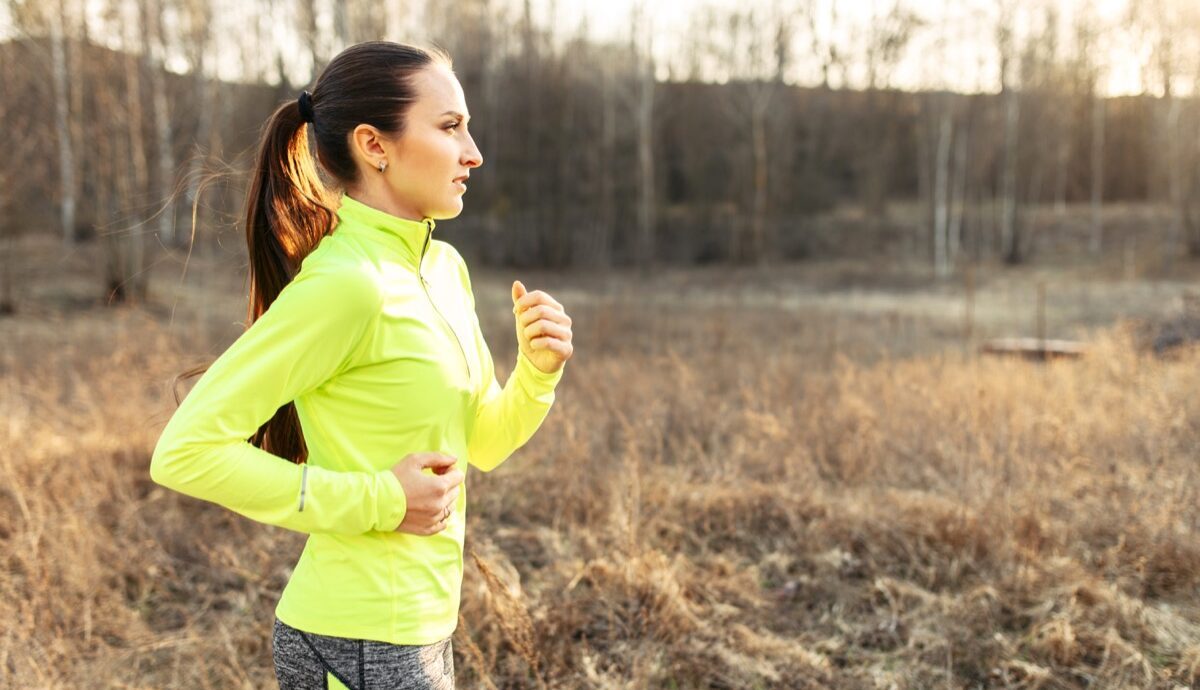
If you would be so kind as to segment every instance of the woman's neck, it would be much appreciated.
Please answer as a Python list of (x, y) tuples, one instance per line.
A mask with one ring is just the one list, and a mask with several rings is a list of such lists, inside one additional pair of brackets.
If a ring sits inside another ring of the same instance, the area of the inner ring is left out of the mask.
[(371, 185), (362, 185), (355, 189), (347, 189), (346, 194), (356, 201), (396, 217), (410, 220), (421, 221), (426, 217), (406, 206), (388, 192), (385, 186), (381, 184)]

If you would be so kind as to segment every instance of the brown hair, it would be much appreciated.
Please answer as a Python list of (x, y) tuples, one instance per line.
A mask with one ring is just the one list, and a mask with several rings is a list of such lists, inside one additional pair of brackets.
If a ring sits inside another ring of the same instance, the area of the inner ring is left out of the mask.
[[(339, 191), (357, 183), (360, 175), (350, 151), (350, 134), (358, 124), (369, 124), (390, 136), (399, 137), (404, 130), (406, 113), (416, 99), (411, 77), (422, 68), (437, 63), (452, 68), (450, 56), (440, 47), (423, 48), (394, 42), (374, 41), (351, 45), (332, 59), (319, 76), (311, 92), (312, 123), (305, 123), (296, 98), (277, 107), (262, 128), (247, 193), (244, 214), (250, 273), (247, 328), (264, 313), (297, 272), (302, 261), (335, 226)], [(284, 405), (247, 440), (258, 447), (300, 464), (306, 461), (307, 451), (293, 401)], [(173, 383), (202, 374), (212, 363), (179, 373)], [(328, 186), (318, 174), (318, 165), (331, 179)], [(316, 160), (310, 151), (310, 135), (316, 146)], [(176, 404), (181, 402), (175, 389)]]

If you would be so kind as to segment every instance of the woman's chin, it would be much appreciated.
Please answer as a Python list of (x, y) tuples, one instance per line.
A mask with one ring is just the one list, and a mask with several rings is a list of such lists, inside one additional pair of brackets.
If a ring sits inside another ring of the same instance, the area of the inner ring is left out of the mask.
[(452, 219), (458, 216), (462, 213), (464, 206), (461, 197), (456, 197), (455, 201), (448, 206), (444, 206), (436, 210), (429, 213), (429, 217), (438, 220)]

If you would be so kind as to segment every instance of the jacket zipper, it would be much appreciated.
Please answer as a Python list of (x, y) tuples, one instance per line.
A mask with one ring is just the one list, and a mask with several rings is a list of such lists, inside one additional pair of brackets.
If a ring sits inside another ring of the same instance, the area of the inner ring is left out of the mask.
[(421, 272), (424, 256), (430, 240), (432, 230), (429, 226), (429, 221), (424, 222), (427, 230), (418, 265), (418, 276), (428, 300), (446, 326), (456, 343), (459, 347), (467, 370), (468, 380), (471, 381), (471, 369), (468, 356), (457, 333), (433, 300), (428, 288), (429, 284)]

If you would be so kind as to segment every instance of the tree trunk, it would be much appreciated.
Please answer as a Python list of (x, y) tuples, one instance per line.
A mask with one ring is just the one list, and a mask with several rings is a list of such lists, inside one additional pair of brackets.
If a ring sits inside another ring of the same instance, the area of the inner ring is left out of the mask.
[[(129, 147), (127, 160), (130, 166), (131, 178), (120, 201), (120, 208), (130, 215), (126, 217), (136, 217), (142, 205), (138, 203), (148, 189), (148, 170), (144, 135), (141, 89), (141, 63), (130, 49), (125, 56), (127, 133)], [(136, 222), (127, 231), (127, 258), (121, 279), (119, 295), (126, 301), (139, 303), (145, 300), (147, 293), (147, 274), (145, 270), (145, 235), (141, 222)], [(127, 29), (127, 36), (132, 39), (132, 29)], [(125, 45), (132, 46), (137, 41), (129, 40)], [(131, 21), (128, 26), (137, 26)], [(122, 174), (122, 179), (130, 176)]]
[(607, 268), (611, 263), (611, 240), (613, 236), (616, 222), (616, 191), (614, 175), (614, 165), (617, 135), (617, 110), (616, 95), (614, 91), (614, 76), (611, 65), (606, 64), (601, 67), (603, 74), (603, 96), (600, 153), (600, 214), (596, 225), (595, 252), (596, 265)]
[(1062, 126), (1061, 119), (1067, 116), (1064, 114), (1054, 114), (1055, 124), (1056, 148), (1054, 190), (1054, 208), (1057, 216), (1064, 216), (1066, 212), (1066, 201), (1067, 179), (1071, 148), (1070, 144), (1071, 140), (1068, 134), (1067, 127)]
[[(916, 145), (916, 165), (918, 197), (922, 216), (920, 227), (928, 231), (929, 243), (921, 242), (918, 233), (905, 233), (906, 241), (905, 251), (911, 254), (921, 253), (924, 261), (930, 259), (930, 248), (936, 261), (936, 246), (936, 232), (934, 226), (934, 158), (929, 153), (932, 147), (927, 113), (919, 112), (915, 129)], [(922, 108), (929, 107), (927, 102), (920, 106)]]
[(156, 183), (157, 197), (156, 203), (163, 203), (163, 207), (158, 210), (158, 230), (161, 241), (168, 247), (175, 245), (175, 204), (172, 195), (175, 167), (171, 124), (166, 91), (165, 78), (162, 6), (155, 0), (144, 0), (142, 5), (145, 31), (144, 55), (148, 64), (152, 95), (154, 126), (157, 137), (157, 153), (158, 171)]
[(1101, 253), (1104, 230), (1102, 212), (1104, 185), (1105, 112), (1106, 103), (1103, 97), (1098, 94), (1093, 94), (1091, 111), (1092, 128), (1091, 151), (1091, 184), (1090, 207), (1091, 227), (1089, 249), (1094, 256)]
[(952, 176), (950, 224), (948, 230), (949, 257), (952, 265), (960, 254), (966, 206), (968, 164), (968, 155), (970, 139), (968, 123), (964, 122), (960, 128), (960, 132), (955, 150), (955, 158)]
[(1168, 169), (1168, 189), (1170, 205), (1173, 210), (1169, 227), (1168, 252), (1177, 252), (1185, 235), (1183, 150), (1186, 145), (1185, 140), (1180, 135), (1180, 123), (1183, 99), (1171, 97), (1168, 93), (1166, 112), (1166, 126), (1164, 130), (1164, 139), (1166, 158)]
[(75, 233), (76, 197), (75, 159), (70, 126), (70, 102), (68, 98), (68, 73), (66, 59), (64, 23), (66, 13), (65, 2), (59, 0), (56, 11), (51, 11), (49, 19), (51, 37), (52, 67), (54, 78), (55, 127), (60, 169), (60, 201), (59, 205), (61, 230), (65, 245), (73, 245), (76, 239)]
[(766, 115), (770, 100), (768, 95), (755, 94), (752, 99), (751, 123), (752, 127), (752, 141), (753, 198), (751, 222), (751, 260), (759, 265), (763, 265), (767, 262), (769, 251), (767, 244), (765, 227), (766, 223), (768, 194), (768, 154), (766, 126)]
[(1009, 88), (1005, 97), (1005, 114), (1004, 145), (1001, 202), (1001, 226), (1002, 252), (1005, 261), (1010, 264), (1021, 263), (1021, 243), (1019, 223), (1019, 193), (1017, 181), (1020, 106), (1018, 91)]
[(935, 272), (938, 277), (946, 277), (949, 273), (948, 239), (949, 231), (949, 170), (953, 128), (952, 115), (948, 105), (943, 105), (940, 112), (935, 158), (935, 167), (933, 191), (934, 211), (934, 255)]
[(653, 151), (653, 131), (655, 86), (654, 61), (649, 37), (647, 35), (644, 46), (645, 53), (638, 56), (639, 86), (636, 110), (636, 124), (638, 163), (638, 204), (637, 211), (638, 239), (638, 252), (637, 263), (644, 269), (652, 265), (655, 259), (655, 173)]

